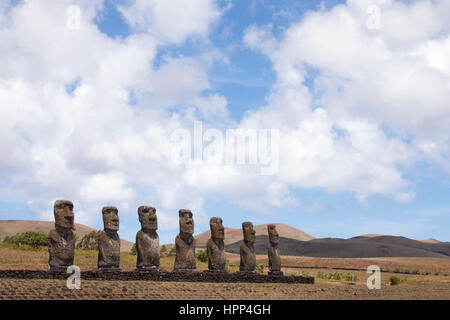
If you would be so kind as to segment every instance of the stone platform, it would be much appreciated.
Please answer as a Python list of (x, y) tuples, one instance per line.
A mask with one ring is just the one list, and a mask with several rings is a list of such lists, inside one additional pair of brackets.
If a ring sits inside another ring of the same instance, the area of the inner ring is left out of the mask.
[[(81, 271), (81, 280), (107, 280), (130, 281), (142, 280), (147, 281), (198, 282), (227, 283), (247, 282), (252, 283), (297, 283), (314, 284), (314, 277), (296, 276), (282, 276), (266, 275), (250, 272), (239, 272), (235, 273), (219, 272), (192, 272), (136, 271), (102, 271), (95, 270), (91, 271)], [(59, 272), (38, 270), (0, 270), (0, 278), (29, 279), (67, 279), (71, 274), (63, 272)]]

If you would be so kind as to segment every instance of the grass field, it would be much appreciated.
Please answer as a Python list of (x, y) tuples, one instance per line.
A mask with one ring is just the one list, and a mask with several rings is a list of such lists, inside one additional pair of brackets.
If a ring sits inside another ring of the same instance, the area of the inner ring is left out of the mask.
[[(315, 277), (315, 285), (301, 284), (200, 283), (132, 281), (107, 281), (83, 280), (81, 290), (68, 290), (64, 280), (28, 280), (0, 279), (0, 299), (450, 299), (450, 259), (442, 258), (374, 258), (370, 259), (291, 257), (282, 257), (284, 275), (306, 275)], [(32, 250), (19, 250), (14, 248), (0, 247), (0, 270), (14, 269), (47, 270), (48, 253), (46, 249)], [(91, 270), (97, 266), (97, 251), (76, 250), (74, 264), (79, 266), (82, 270)], [(366, 283), (368, 276), (365, 269), (370, 265), (378, 265), (381, 269), (382, 288), (378, 290), (367, 290)], [(121, 253), (121, 268), (125, 271), (135, 270), (136, 256), (126, 253)], [(238, 271), (239, 255), (227, 254), (230, 272)], [(174, 257), (161, 258), (161, 269), (167, 271), (173, 270)], [(390, 285), (390, 278), (394, 274), (402, 281), (397, 285)], [(267, 256), (257, 255), (257, 263), (267, 265)], [(207, 270), (207, 264), (197, 260), (197, 270)], [(263, 272), (267, 272), (267, 266)]]

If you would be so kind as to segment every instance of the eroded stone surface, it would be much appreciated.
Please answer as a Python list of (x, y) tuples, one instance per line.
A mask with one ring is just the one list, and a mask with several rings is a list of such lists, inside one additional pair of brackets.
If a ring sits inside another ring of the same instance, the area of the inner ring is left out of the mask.
[(141, 230), (137, 232), (136, 239), (137, 261), (137, 269), (144, 270), (148, 269), (155, 270), (159, 270), (160, 262), (160, 258), (159, 237), (156, 231), (157, 229), (157, 221), (156, 210), (154, 207), (146, 206), (142, 206), (138, 208), (139, 220), (141, 224)]
[(175, 240), (176, 254), (175, 262), (174, 267), (174, 271), (195, 271), (196, 269), (195, 244), (195, 240), (193, 236), (194, 226), (193, 215), (191, 211), (186, 209), (179, 209), (179, 221), (180, 231)]
[(68, 200), (56, 200), (54, 204), (55, 228), (50, 231), (48, 235), (49, 262), (49, 270), (54, 271), (65, 270), (68, 266), (73, 265), (74, 257), (75, 240), (73, 232), (74, 226), (74, 222), (73, 203)]
[(269, 242), (268, 250), (269, 268), (269, 274), (272, 275), (277, 275), (279, 276), (284, 274), (281, 271), (281, 260), (279, 251), (278, 247), (279, 239), (279, 235), (276, 229), (276, 225), (272, 224), (270, 224), (266, 227), (268, 228)]
[(118, 269), (120, 266), (120, 238), (117, 232), (119, 229), (119, 222), (118, 211), (116, 207), (103, 207), (102, 212), (103, 219), (104, 225), (104, 230), (99, 232), (98, 243), (99, 250), (98, 257), (98, 268), (105, 271), (109, 269)]
[(225, 271), (226, 259), (224, 248), (224, 243), (225, 235), (222, 218), (216, 217), (212, 217), (210, 220), (210, 224), (211, 238), (207, 242), (208, 268), (211, 271)]
[(254, 249), (255, 237), (255, 232), (253, 228), (253, 224), (250, 222), (243, 222), (242, 224), (244, 240), (240, 243), (240, 271), (247, 272), (254, 272), (256, 265), (256, 258)]

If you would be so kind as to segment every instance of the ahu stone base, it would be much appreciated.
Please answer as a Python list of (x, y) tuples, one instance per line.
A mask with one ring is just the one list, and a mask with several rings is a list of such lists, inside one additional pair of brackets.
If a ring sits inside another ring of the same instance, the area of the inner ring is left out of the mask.
[[(224, 283), (239, 282), (262, 283), (297, 283), (314, 284), (314, 277), (298, 276), (264, 275), (252, 272), (235, 272), (237, 273), (201, 271), (203, 272), (167, 272), (151, 270), (152, 271), (122, 271), (118, 270), (110, 270), (106, 271), (102, 270), (81, 271), (81, 280), (101, 280), (132, 281), (140, 280), (149, 281), (166, 281), (189, 282), (201, 282)], [(39, 270), (0, 270), (0, 278), (31, 279), (66, 279), (72, 274), (64, 272), (47, 271)]]

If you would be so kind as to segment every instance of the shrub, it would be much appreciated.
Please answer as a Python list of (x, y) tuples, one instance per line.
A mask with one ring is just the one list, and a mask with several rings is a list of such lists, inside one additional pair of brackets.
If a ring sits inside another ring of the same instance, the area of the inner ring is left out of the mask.
[(6, 238), (2, 241), (6, 243), (11, 243), (19, 246), (26, 245), (30, 246), (33, 248), (38, 248), (42, 246), (48, 246), (48, 236), (44, 232), (38, 231), (26, 231), (28, 232), (19, 233), (13, 236), (5, 237)]
[(165, 245), (162, 245), (160, 249), (160, 256), (163, 257), (167, 256), (167, 253), (168, 255), (167, 249)]
[(205, 263), (208, 262), (208, 258), (206, 250), (199, 250), (196, 254), (197, 260), (198, 260)]
[(77, 245), (77, 249), (88, 250), (98, 250), (98, 238), (99, 232), (97, 231), (92, 231), (83, 236), (80, 241)]
[(344, 278), (346, 282), (347, 281), (351, 281), (353, 282), (357, 281), (357, 277), (352, 274), (348, 273), (349, 274), (346, 274)]
[(336, 272), (332, 275), (332, 279), (335, 280), (341, 280), (341, 274), (337, 272)]
[(444, 276), (448, 276), (448, 273), (444, 273)]
[(397, 285), (401, 280), (400, 278), (394, 275), (393, 274), (390, 278), (390, 284), (393, 285)]
[(434, 273), (435, 276), (438, 276), (439, 274), (438, 270), (437, 272), (436, 270)]
[(130, 250), (130, 254), (133, 255), (137, 255), (137, 253), (136, 244), (134, 243)]
[(432, 273), (430, 271), (426, 271), (425, 274), (426, 275), (430, 275)]
[(413, 269), (412, 272), (412, 274), (419, 274), (419, 270), (415, 269)]
[(265, 267), (265, 265), (263, 264), (257, 264), (255, 267), (255, 271), (257, 271), (259, 273), (263, 273), (263, 271)]

